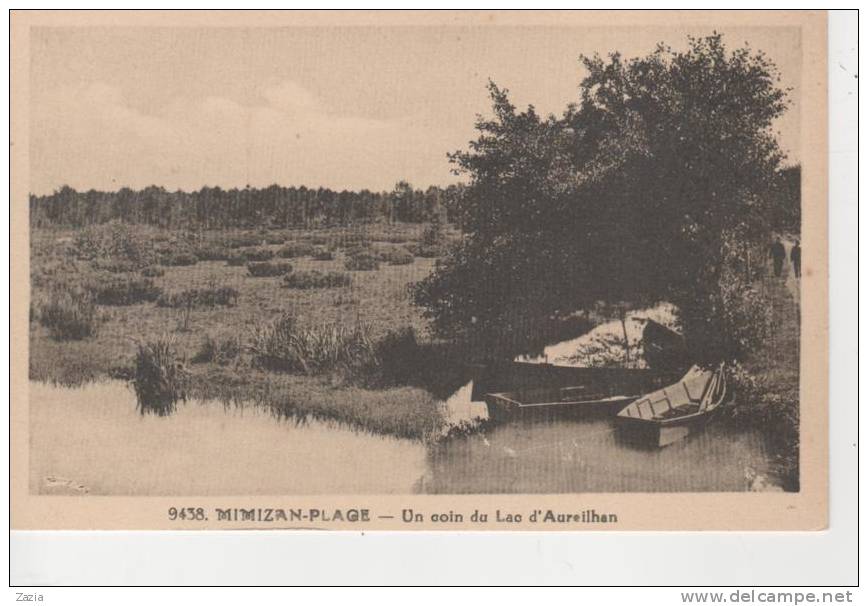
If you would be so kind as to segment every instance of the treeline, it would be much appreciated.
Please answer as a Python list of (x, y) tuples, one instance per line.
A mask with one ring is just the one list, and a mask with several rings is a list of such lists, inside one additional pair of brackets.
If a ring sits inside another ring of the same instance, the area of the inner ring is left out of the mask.
[(426, 222), (436, 216), (452, 222), (458, 218), (458, 201), (463, 185), (451, 185), (445, 188), (431, 186), (424, 190), (414, 188), (405, 181), (400, 181), (391, 192), (353, 191), (335, 191), (327, 188), (285, 187), (274, 185), (264, 188), (223, 189), (219, 187), (204, 187), (196, 192), (168, 191), (164, 187), (150, 186), (138, 191), (127, 188), (114, 192), (90, 190), (82, 193), (66, 185), (50, 195), (30, 196), (30, 219), (32, 227), (62, 226), (79, 227), (116, 220), (173, 229), (182, 228), (220, 229), (238, 227), (314, 227), (322, 225), (343, 225), (376, 221), (395, 222)]

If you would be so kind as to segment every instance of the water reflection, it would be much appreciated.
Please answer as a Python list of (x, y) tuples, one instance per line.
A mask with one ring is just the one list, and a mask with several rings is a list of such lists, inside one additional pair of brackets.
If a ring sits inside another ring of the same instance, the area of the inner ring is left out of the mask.
[(123, 382), (113, 381), (73, 389), (30, 383), (31, 491), (45, 494), (146, 495), (377, 494), (413, 492), (426, 467), (425, 449), (422, 443), (354, 431), (331, 424), (312, 422), (302, 425), (279, 420), (256, 408), (224, 408), (221, 404), (188, 402), (169, 417), (137, 414), (134, 394)]

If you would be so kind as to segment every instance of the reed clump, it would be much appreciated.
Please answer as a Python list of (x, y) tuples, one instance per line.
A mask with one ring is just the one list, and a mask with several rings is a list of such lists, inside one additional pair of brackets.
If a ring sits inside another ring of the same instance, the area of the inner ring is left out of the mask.
[(348, 326), (337, 324), (323, 324), (307, 327), (300, 326), (293, 315), (284, 313), (273, 320), (263, 323), (254, 329), (249, 347), (252, 364), (256, 367), (267, 370), (300, 373), (312, 375), (332, 371), (352, 371), (362, 369), (376, 363), (375, 343), (368, 327), (364, 325)]
[(134, 366), (133, 384), (137, 399), (137, 407), (141, 414), (150, 413), (165, 416), (175, 412), (178, 402), (187, 400), (188, 374), (178, 358), (174, 349), (174, 342), (167, 338), (159, 338), (153, 341), (139, 344), (135, 357)]

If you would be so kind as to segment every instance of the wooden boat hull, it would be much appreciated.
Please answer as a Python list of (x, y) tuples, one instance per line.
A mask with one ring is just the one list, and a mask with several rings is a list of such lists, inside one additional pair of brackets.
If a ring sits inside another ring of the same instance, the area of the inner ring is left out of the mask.
[(626, 405), (636, 399), (636, 395), (585, 400), (529, 403), (516, 400), (516, 394), (510, 393), (494, 393), (485, 395), (489, 418), (495, 421), (503, 421), (511, 419), (529, 419), (542, 420), (556, 418), (578, 418), (598, 416), (613, 416)]
[(622, 409), (615, 418), (621, 440), (654, 448), (661, 448), (677, 442), (702, 429), (713, 417), (721, 405), (731, 397), (722, 365), (715, 371), (705, 371), (694, 367), (678, 382), (652, 393), (640, 397)]
[(675, 419), (670, 423), (659, 423), (636, 419), (616, 417), (617, 426), (621, 440), (639, 446), (654, 448), (662, 448), (685, 439), (691, 435), (701, 432), (712, 418), (714, 413), (712, 412), (696, 418), (682, 419)]

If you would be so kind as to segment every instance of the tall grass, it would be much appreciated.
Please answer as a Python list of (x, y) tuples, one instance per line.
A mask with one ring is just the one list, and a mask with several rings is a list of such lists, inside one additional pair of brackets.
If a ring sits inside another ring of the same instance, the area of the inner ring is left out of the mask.
[(159, 297), (162, 291), (150, 278), (141, 277), (133, 275), (104, 275), (98, 274), (90, 278), (86, 285), (86, 289), (91, 293), (96, 303), (103, 305), (110, 305), (121, 306), (154, 301)]
[(134, 363), (134, 373), (133, 384), (137, 399), (137, 406), (140, 414), (153, 413), (163, 417), (175, 411), (179, 401), (186, 401), (188, 377), (174, 350), (174, 341), (166, 338), (159, 338), (153, 341), (139, 344)]
[(324, 324), (302, 328), (291, 314), (282, 315), (255, 328), (249, 346), (253, 365), (262, 369), (287, 372), (298, 372), (306, 374), (318, 374), (330, 371), (353, 371), (376, 363), (375, 344), (366, 325), (347, 326), (339, 324)]
[(236, 360), (239, 356), (242, 349), (240, 341), (237, 337), (232, 335), (216, 337), (206, 334), (203, 338), (195, 355), (191, 358), (191, 362), (196, 363), (207, 363), (212, 362), (222, 365), (226, 365)]
[(52, 337), (57, 340), (79, 340), (94, 336), (97, 332), (99, 323), (99, 317), (92, 298), (87, 292), (79, 290), (51, 291), (44, 300), (37, 307), (37, 313), (40, 323), (48, 329)]
[(293, 258), (306, 256), (310, 256), (317, 252), (317, 248), (313, 244), (305, 242), (297, 242), (293, 243), (289, 243), (278, 250), (277, 255), (282, 258)]
[(322, 272), (315, 270), (294, 272), (286, 275), (283, 280), (285, 287), (290, 288), (302, 289), (321, 288), (330, 288), (348, 286), (351, 282), (351, 278), (347, 273), (334, 271)]
[(163, 293), (157, 300), (157, 305), (161, 307), (179, 308), (190, 307), (202, 307), (233, 306), (237, 304), (238, 292), (235, 288), (224, 286), (209, 286), (202, 288), (191, 288), (178, 291)]

